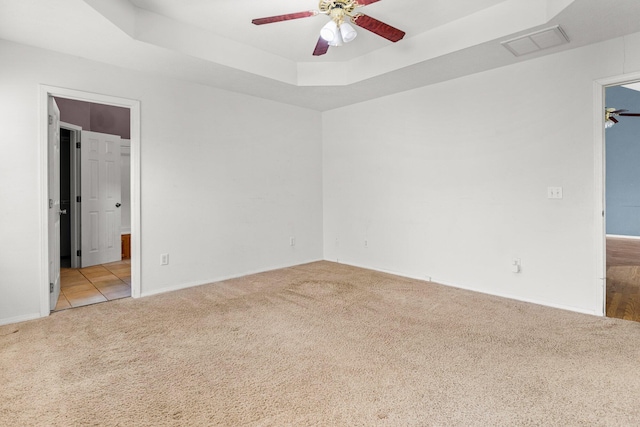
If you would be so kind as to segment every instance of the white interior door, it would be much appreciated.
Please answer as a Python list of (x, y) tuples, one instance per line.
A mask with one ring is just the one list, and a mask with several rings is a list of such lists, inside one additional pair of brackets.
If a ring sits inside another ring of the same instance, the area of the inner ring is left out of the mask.
[(56, 306), (60, 291), (60, 215), (67, 212), (61, 212), (60, 207), (60, 130), (59, 126), (60, 118), (60, 111), (53, 97), (49, 96), (48, 101), (48, 197), (49, 208), (48, 223), (48, 234), (49, 246), (48, 250), (49, 262), (50, 304), (50, 309), (53, 310)]
[(121, 237), (120, 233), (121, 221), (121, 185), (120, 158), (121, 142), (119, 136), (87, 131), (83, 130), (81, 140), (81, 262), (82, 267), (112, 262), (121, 260)]

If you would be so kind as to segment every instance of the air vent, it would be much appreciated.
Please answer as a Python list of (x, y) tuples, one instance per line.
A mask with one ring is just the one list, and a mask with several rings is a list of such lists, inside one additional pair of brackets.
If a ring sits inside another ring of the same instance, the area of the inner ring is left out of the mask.
[(520, 56), (546, 49), (569, 43), (569, 40), (567, 36), (560, 26), (556, 26), (541, 30), (506, 41), (502, 42), (503, 46), (516, 56)]

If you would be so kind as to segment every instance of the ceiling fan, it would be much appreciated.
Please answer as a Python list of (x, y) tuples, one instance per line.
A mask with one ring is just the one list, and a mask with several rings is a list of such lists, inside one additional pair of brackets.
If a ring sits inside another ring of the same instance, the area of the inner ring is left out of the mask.
[(353, 24), (370, 31), (393, 42), (401, 40), (404, 36), (404, 32), (385, 23), (361, 13), (352, 14), (355, 9), (364, 6), (380, 1), (381, 0), (320, 0), (318, 10), (300, 12), (255, 19), (251, 20), (253, 24), (259, 25), (315, 16), (319, 14), (327, 15), (332, 19), (321, 29), (319, 38), (313, 53), (314, 57), (326, 54), (330, 46), (340, 46), (351, 41), (356, 38), (357, 34), (354, 28), (344, 21), (348, 18)]
[(639, 117), (640, 117), (640, 113), (629, 113), (628, 110), (611, 108), (605, 108), (605, 128), (610, 128), (619, 122), (615, 116)]

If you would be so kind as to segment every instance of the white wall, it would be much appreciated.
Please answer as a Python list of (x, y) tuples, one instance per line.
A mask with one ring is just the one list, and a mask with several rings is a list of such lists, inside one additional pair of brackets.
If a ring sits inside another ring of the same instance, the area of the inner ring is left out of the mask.
[[(469, 289), (591, 313), (600, 312), (596, 268), (596, 223), (603, 220), (596, 213), (594, 150), (594, 80), (640, 69), (640, 44), (638, 35), (627, 38), (626, 59), (621, 39), (545, 57), (324, 113), (323, 118), (324, 246), (325, 259), (422, 278)], [(547, 200), (547, 186), (563, 186), (564, 200)], [(511, 273), (511, 260), (521, 258), (522, 273)], [(343, 117), (349, 117), (349, 126), (344, 126)]]
[[(593, 118), (593, 80), (640, 70), (640, 36), (635, 35), (463, 78), (321, 114), (308, 110), (192, 84), (170, 80), (0, 40), (0, 128), (4, 129), (0, 165), (0, 199), (12, 205), (0, 213), (0, 324), (38, 316), (41, 287), (38, 126), (38, 83), (141, 100), (142, 125), (142, 294), (146, 295), (170, 289), (323, 258), (332, 260), (424, 278), (471, 289), (587, 312), (597, 312), (594, 226), (600, 219), (596, 214)], [(565, 199), (552, 201), (545, 197), (547, 186), (563, 186)], [(522, 258), (522, 274), (509, 271), (512, 257)], [(170, 253), (170, 266), (159, 266), (159, 253)], [(289, 236), (296, 236), (296, 247), (289, 247)]]
[[(40, 172), (38, 84), (43, 84), (141, 100), (141, 173), (142, 295), (259, 271), (322, 259), (321, 115), (317, 112), (193, 84), (166, 79), (0, 40), (0, 127), (3, 131), (0, 164), (0, 199), (5, 202), (0, 210), (0, 324), (38, 317), (41, 288)], [(170, 266), (160, 266), (160, 253), (170, 253)], [(296, 247), (289, 247), (289, 236), (296, 236)]]

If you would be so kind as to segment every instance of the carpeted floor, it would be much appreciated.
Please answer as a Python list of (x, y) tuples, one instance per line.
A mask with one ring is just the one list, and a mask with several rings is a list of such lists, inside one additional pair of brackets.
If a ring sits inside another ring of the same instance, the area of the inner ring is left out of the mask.
[(582, 315), (460, 290), (327, 262), (319, 262), (141, 299), (127, 299), (59, 312), (48, 318), (0, 327), (0, 426), (66, 426), (89, 425), (124, 426), (222, 425), (227, 426), (557, 426), (640, 425), (640, 323)]

